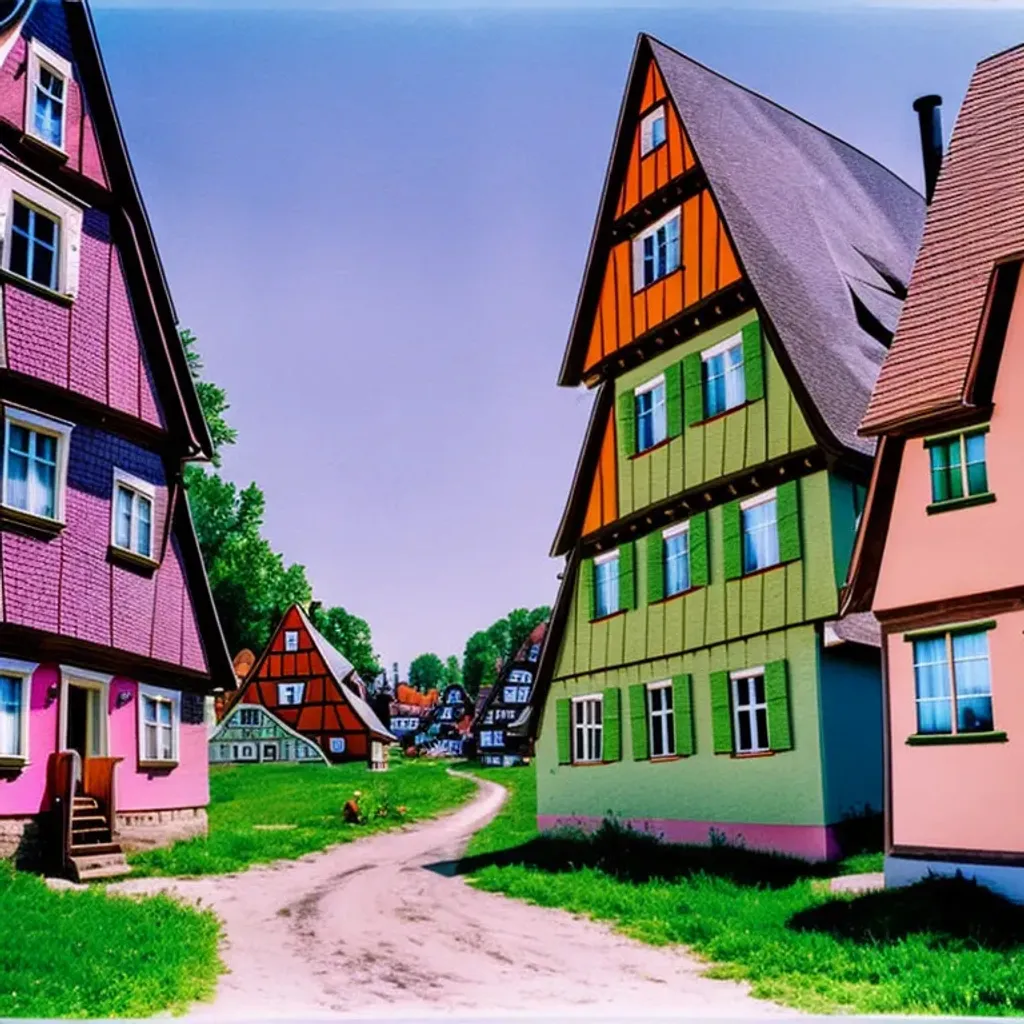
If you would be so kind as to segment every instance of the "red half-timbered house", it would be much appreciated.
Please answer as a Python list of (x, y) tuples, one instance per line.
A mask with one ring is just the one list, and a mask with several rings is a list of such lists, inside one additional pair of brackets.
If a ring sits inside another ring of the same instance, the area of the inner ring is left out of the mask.
[(386, 746), (396, 739), (383, 724), (368, 702), (365, 687), (353, 666), (326, 639), (314, 626), (301, 606), (293, 605), (285, 614), (260, 657), (225, 712), (224, 721), (229, 720), (233, 709), (257, 703), (284, 725), (315, 744), (332, 763), (366, 760), (373, 769), (382, 770), (386, 767)]

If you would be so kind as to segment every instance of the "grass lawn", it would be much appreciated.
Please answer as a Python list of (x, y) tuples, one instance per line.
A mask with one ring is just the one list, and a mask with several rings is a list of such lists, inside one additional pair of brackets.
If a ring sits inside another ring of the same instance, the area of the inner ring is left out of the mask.
[(972, 1015), (1018, 1015), (1024, 1012), (1024, 909), (1005, 902), (982, 888), (959, 879), (936, 879), (908, 888), (853, 897), (829, 893), (823, 875), (879, 870), (880, 856), (868, 854), (829, 869), (731, 847), (673, 847), (612, 826), (591, 837), (569, 832), (538, 837), (534, 820), (536, 780), (533, 769), (473, 769), (475, 773), (506, 786), (512, 795), (497, 819), (474, 838), (463, 866), (478, 887), (546, 906), (558, 907), (607, 921), (625, 933), (652, 944), (683, 943), (712, 962), (711, 977), (748, 979), (755, 995), (811, 1012), (837, 1012)]
[(211, 996), (221, 969), (217, 953), (219, 925), (213, 914), (187, 908), (164, 896), (141, 899), (109, 896), (100, 891), (53, 892), (37, 877), (15, 871), (0, 861), (0, 919), (4, 938), (0, 944), (0, 1017), (62, 1017), (99, 1018), (112, 1016), (142, 1018), (167, 1010), (183, 1011), (190, 1002)]
[[(209, 835), (130, 856), (134, 877), (151, 875), (192, 876), (235, 872), (254, 864), (294, 858), (416, 820), (431, 817), (464, 801), (476, 791), (472, 782), (447, 775), (445, 764), (431, 759), (409, 760), (394, 756), (386, 773), (370, 773), (363, 763), (329, 766), (321, 764), (267, 764), (210, 766)], [(364, 823), (346, 823), (341, 808), (359, 790), (358, 802), (368, 818)]]

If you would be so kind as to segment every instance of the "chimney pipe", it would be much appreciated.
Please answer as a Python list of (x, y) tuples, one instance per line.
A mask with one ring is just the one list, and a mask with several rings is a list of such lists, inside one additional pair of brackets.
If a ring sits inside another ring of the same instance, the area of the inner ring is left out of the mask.
[(924, 170), (926, 203), (930, 204), (943, 159), (941, 116), (939, 109), (942, 102), (941, 96), (932, 94), (920, 97), (913, 102), (913, 109), (918, 113)]

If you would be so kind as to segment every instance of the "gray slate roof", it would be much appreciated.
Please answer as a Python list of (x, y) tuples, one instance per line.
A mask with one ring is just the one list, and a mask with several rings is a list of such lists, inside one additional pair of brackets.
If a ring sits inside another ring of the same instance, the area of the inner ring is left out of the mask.
[[(925, 202), (915, 190), (870, 157), (767, 99), (731, 81), (653, 39), (646, 37), (737, 248), (739, 259), (812, 402), (835, 440), (849, 449), (871, 454), (875, 443), (856, 434), (887, 348), (859, 325), (851, 289), (890, 333), (894, 331), (901, 303), (896, 293), (906, 287), (923, 229)], [(916, 130), (908, 111), (908, 131)], [(899, 283), (895, 291), (887, 277)]]

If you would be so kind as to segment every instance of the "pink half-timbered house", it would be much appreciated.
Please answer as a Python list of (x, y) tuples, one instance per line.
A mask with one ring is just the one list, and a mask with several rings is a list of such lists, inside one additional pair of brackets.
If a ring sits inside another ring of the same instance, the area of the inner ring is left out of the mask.
[(176, 328), (176, 316), (118, 121), (89, 10), (82, 0), (27, 0), (0, 4), (0, 395), (3, 445), (0, 502), (0, 856), (42, 855), (82, 878), (124, 870), (122, 844), (156, 842), (205, 830), (208, 780), (204, 695), (234, 681), (182, 487), (182, 463), (211, 455), (211, 443)]

